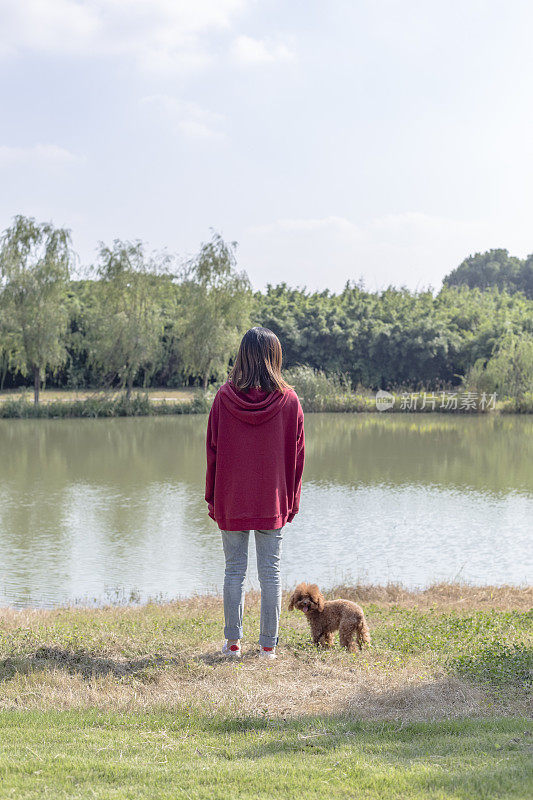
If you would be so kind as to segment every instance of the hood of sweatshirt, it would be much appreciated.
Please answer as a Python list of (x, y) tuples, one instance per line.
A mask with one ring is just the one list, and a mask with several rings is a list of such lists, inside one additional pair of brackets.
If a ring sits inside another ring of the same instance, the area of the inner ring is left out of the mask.
[(248, 424), (259, 425), (273, 418), (283, 407), (289, 399), (291, 393), (287, 391), (266, 392), (260, 389), (252, 388), (245, 392), (236, 389), (229, 380), (220, 389), (220, 399), (225, 408), (237, 419)]

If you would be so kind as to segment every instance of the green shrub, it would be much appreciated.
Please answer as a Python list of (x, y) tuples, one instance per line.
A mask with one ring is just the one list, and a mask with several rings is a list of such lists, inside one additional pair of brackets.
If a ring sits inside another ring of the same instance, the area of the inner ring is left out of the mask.
[(358, 407), (361, 403), (362, 398), (358, 398), (351, 392), (348, 384), (343, 378), (333, 374), (328, 376), (325, 372), (306, 366), (297, 366), (285, 371), (285, 378), (294, 388), (299, 397), (304, 411), (312, 412), (329, 411), (347, 411), (364, 410)]
[(502, 411), (505, 413), (518, 413), (529, 414), (533, 413), (533, 392), (527, 392), (521, 396), (521, 397), (505, 401), (502, 407)]
[(159, 416), (189, 414), (202, 414), (209, 413), (212, 403), (218, 387), (211, 386), (205, 391), (200, 389), (196, 391), (191, 400), (179, 402), (169, 402), (164, 400), (157, 403), (151, 403), (151, 414)]
[(490, 393), (496, 392), (502, 397), (513, 399), (519, 404), (528, 395), (533, 396), (533, 336), (524, 330), (519, 334), (509, 330), (506, 334), (497, 341), (490, 358), (486, 362), (482, 357), (469, 367), (463, 381), (464, 387), (470, 390)]
[(196, 392), (190, 404), (190, 413), (208, 413), (210, 410), (215, 396), (219, 387), (216, 385), (212, 385), (205, 391), (200, 390)]

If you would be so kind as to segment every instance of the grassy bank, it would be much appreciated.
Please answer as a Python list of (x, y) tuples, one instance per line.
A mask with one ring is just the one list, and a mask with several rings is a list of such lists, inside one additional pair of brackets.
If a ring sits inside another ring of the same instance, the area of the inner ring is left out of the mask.
[(122, 710), (163, 707), (192, 708), (204, 714), (227, 712), (243, 715), (279, 714), (286, 717), (306, 714), (343, 713), (367, 719), (421, 720), (465, 714), (525, 713), (531, 685), (533, 664), (533, 589), (476, 588), (442, 585), (418, 594), (392, 587), (340, 587), (330, 594), (358, 599), (364, 606), (372, 632), (372, 645), (361, 653), (349, 654), (336, 647), (330, 651), (317, 651), (311, 643), (304, 615), (282, 609), (279, 660), (267, 670), (256, 658), (259, 618), (259, 599), (255, 592), (247, 593), (245, 654), (240, 664), (228, 664), (219, 653), (223, 624), (223, 604), (218, 596), (201, 596), (172, 603), (90, 609), (24, 610), (0, 609), (2, 637), (0, 649), (0, 708), (96, 708)]
[(361, 653), (345, 653), (337, 645), (330, 651), (318, 651), (311, 645), (304, 615), (288, 612), (284, 595), (278, 661), (265, 663), (256, 658), (260, 600), (254, 591), (246, 596), (244, 655), (240, 662), (228, 662), (221, 655), (223, 609), (219, 596), (204, 596), (158, 605), (42, 610), (0, 610), (0, 797), (35, 798), (48, 794), (57, 798), (148, 798), (297, 797), (366, 798), (443, 797), (471, 798), (528, 797), (527, 769), (531, 756), (531, 725), (528, 721), (533, 664), (533, 589), (439, 585), (422, 592), (408, 592), (396, 587), (339, 587), (329, 595), (356, 598), (363, 604), (372, 633), (372, 645)]
[[(16, 396), (9, 394), (0, 395), (0, 418), (103, 418), (133, 416), (156, 416), (207, 413), (210, 409), (216, 389), (212, 388), (206, 392), (199, 390), (179, 392), (165, 392), (161, 390), (135, 393), (128, 399), (122, 394), (111, 393), (87, 394), (76, 397), (66, 393), (59, 397), (57, 392), (43, 395), (38, 405), (34, 404), (27, 394)], [(405, 407), (401, 394), (393, 393), (394, 407), (384, 412), (377, 411), (374, 393), (357, 393), (342, 391), (324, 396), (319, 394), (313, 395), (307, 391), (299, 391), (296, 385), (305, 412), (372, 413), (407, 413), (461, 415), (501, 413), (509, 414), (533, 413), (533, 398), (511, 399), (496, 402), (495, 408), (483, 412), (439, 407), (440, 399), (433, 410), (431, 405), (422, 408), (420, 399), (415, 410)]]
[(17, 398), (7, 397), (0, 399), (0, 418), (22, 419), (29, 418), (105, 418), (135, 416), (154, 416), (208, 413), (215, 393), (196, 390), (174, 396), (157, 393), (137, 393), (128, 398), (123, 394), (95, 394), (73, 399), (64, 398), (49, 399), (45, 396), (36, 406), (26, 395)]

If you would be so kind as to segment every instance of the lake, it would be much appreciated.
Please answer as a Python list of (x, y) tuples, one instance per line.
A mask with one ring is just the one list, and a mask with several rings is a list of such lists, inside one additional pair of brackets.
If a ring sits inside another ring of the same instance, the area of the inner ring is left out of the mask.
[[(288, 587), (305, 578), (327, 588), (343, 581), (398, 582), (412, 588), (438, 581), (462, 581), (476, 584), (533, 583), (533, 418), (525, 416), (476, 417), (429, 414), (307, 414), (306, 419), (306, 464), (299, 516), (284, 529), (283, 584)], [(224, 564), (219, 531), (207, 514), (204, 499), (204, 443), (206, 416), (190, 416), (96, 420), (0, 420), (0, 605), (45, 606), (79, 602), (175, 597), (222, 589)], [(257, 586), (254, 545), (251, 537), (249, 586)]]

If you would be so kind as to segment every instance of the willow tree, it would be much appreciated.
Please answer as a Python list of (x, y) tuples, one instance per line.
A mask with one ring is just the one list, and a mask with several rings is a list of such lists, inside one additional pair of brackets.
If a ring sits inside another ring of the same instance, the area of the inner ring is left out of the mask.
[(34, 403), (38, 403), (41, 383), (47, 369), (55, 370), (65, 363), (67, 356), (65, 341), (69, 322), (67, 306), (67, 291), (73, 256), (69, 231), (19, 215), (14, 218), (13, 225), (4, 232), (0, 240), (0, 310), (2, 321), (3, 340), (8, 344), (10, 366), (24, 375), (33, 375)]
[(158, 361), (163, 330), (162, 303), (161, 299), (162, 283), (159, 273), (162, 263), (147, 257), (142, 242), (125, 242), (116, 239), (110, 248), (101, 243), (91, 306), (86, 317), (89, 358), (92, 364), (102, 370), (110, 382), (117, 381), (129, 400), (135, 376), (143, 369), (146, 375)]
[(235, 242), (226, 243), (219, 234), (214, 233), (210, 242), (203, 244), (198, 255), (187, 264), (183, 275), (182, 292), (182, 314), (177, 323), (180, 352), (185, 372), (200, 377), (204, 390), (212, 377), (219, 378), (225, 377), (229, 360), (235, 353), (243, 333), (249, 325), (253, 298), (249, 279), (245, 273), (236, 269)]
[(481, 358), (468, 371), (465, 381), (467, 386), (472, 386), (482, 391), (493, 392), (498, 392), (500, 396), (521, 399), (528, 393), (533, 393), (533, 335), (525, 330), (518, 334), (509, 327), (494, 347), (493, 356), (484, 364)]

